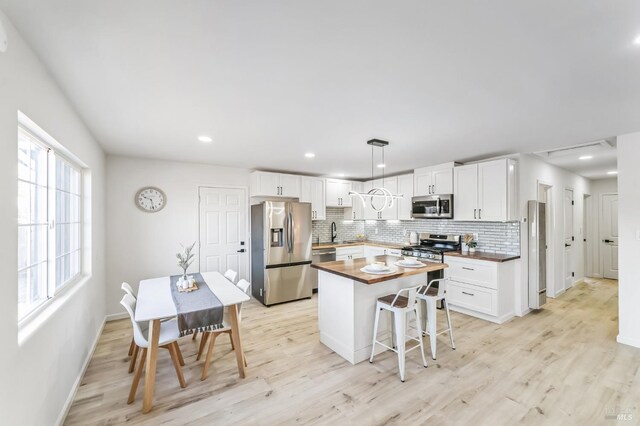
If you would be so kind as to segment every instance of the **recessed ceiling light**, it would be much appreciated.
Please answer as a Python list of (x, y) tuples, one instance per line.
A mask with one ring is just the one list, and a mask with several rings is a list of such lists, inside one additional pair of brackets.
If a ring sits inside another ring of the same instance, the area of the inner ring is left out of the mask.
[(199, 141), (204, 143), (208, 143), (212, 142), (213, 139), (211, 137), (204, 135), (200, 136), (198, 138)]
[(618, 173), (618, 171), (608, 171), (607, 174), (610, 175), (617, 175)]
[(593, 158), (593, 156), (591, 155), (584, 155), (579, 157), (579, 160), (589, 160)]
[(303, 155), (307, 158), (314, 158), (315, 156), (315, 154), (311, 152), (308, 152)]
[(640, 35), (638, 35), (634, 40), (633, 44), (634, 43), (636, 45), (640, 45)]
[(376, 166), (379, 168), (384, 168), (387, 166), (383, 163), (381, 163)]

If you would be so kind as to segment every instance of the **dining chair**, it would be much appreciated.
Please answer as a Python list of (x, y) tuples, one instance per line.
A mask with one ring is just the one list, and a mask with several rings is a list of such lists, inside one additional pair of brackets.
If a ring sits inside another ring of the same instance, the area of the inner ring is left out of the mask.
[(236, 282), (238, 278), (238, 272), (235, 271), (231, 269), (228, 269), (224, 274), (225, 278), (226, 278), (233, 283), (236, 284)]
[[(208, 371), (212, 356), (215, 340), (220, 334), (227, 333), (229, 336), (231, 343), (232, 350), (236, 350), (233, 343), (231, 324), (230, 320), (228, 317), (228, 313), (225, 311), (223, 318), (223, 328), (208, 332), (203, 333), (196, 361), (200, 359), (207, 341), (210, 338), (209, 344), (201, 378), (201, 380), (205, 380), (208, 375)], [(238, 282), (237, 287), (247, 294), (250, 288), (250, 283), (244, 279), (242, 279)], [(238, 308), (238, 322), (241, 322), (242, 303)], [(247, 366), (246, 358), (244, 358), (244, 364)]]
[[(420, 306), (417, 299), (417, 294), (418, 290), (421, 286), (414, 287), (401, 289), (395, 294), (390, 294), (377, 299), (374, 323), (372, 347), (369, 362), (373, 363), (376, 345), (379, 345), (396, 353), (398, 358), (399, 369), (400, 381), (405, 382), (405, 367), (406, 353), (414, 349), (420, 349), (424, 368), (428, 366), (425, 358), (420, 317)], [(377, 340), (380, 313), (383, 310), (390, 312), (393, 319), (392, 339), (395, 339), (395, 348), (388, 346), (382, 342)], [(417, 332), (417, 336), (412, 336), (408, 334), (408, 314), (414, 313)], [(418, 342), (418, 345), (406, 350), (406, 340), (412, 340)]]
[[(131, 285), (124, 281), (121, 285), (121, 289), (127, 294), (131, 295), (137, 301), (137, 297)], [(130, 345), (128, 355), (131, 356), (133, 355), (135, 348), (135, 344), (133, 336), (130, 343)], [(129, 373), (133, 372), (135, 363), (135, 357), (132, 357), (130, 364)]]
[[(142, 349), (141, 361), (138, 365), (131, 387), (127, 403), (130, 404), (134, 401), (137, 389), (144, 367), (146, 359), (146, 355), (149, 344), (147, 337), (148, 333), (148, 329), (141, 326), (135, 319), (134, 313), (136, 304), (135, 298), (129, 294), (125, 294), (120, 303), (126, 310), (129, 315), (132, 324), (134, 337), (136, 348), (136, 353), (138, 348)], [(167, 349), (169, 352), (180, 384), (181, 388), (186, 388), (186, 383), (181, 368), (184, 364), (179, 346), (176, 341), (180, 338), (180, 333), (176, 319), (160, 322), (159, 347)]]

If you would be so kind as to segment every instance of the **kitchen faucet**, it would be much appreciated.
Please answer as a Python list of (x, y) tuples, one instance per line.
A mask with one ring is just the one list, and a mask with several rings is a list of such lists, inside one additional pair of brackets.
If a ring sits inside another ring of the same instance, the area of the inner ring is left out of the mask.
[(336, 224), (337, 223), (333, 222), (331, 224), (331, 242), (333, 243), (335, 240), (337, 236), (337, 229)]

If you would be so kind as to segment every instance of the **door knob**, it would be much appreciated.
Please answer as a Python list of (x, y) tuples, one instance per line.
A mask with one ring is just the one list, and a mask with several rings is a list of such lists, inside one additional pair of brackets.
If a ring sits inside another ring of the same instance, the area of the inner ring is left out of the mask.
[(604, 239), (603, 242), (606, 243), (613, 243), (614, 241), (608, 239)]
[(565, 247), (571, 247), (571, 245), (570, 244), (566, 244), (565, 242)]
[(245, 249), (241, 249), (236, 251), (239, 253), (244, 253), (245, 251)]

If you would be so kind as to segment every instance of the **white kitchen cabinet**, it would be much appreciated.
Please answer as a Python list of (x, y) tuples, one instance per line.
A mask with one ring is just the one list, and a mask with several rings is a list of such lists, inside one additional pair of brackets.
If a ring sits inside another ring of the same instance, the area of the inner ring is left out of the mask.
[[(398, 217), (398, 199), (394, 200), (393, 207), (388, 207), (379, 212), (374, 209), (371, 204), (371, 198), (365, 197), (364, 219), (369, 220), (396, 220)], [(398, 193), (398, 181), (396, 176), (383, 179), (376, 179), (372, 181), (365, 182), (364, 187), (364, 191), (367, 192), (373, 188), (378, 188), (383, 187), (387, 189), (394, 195)], [(384, 197), (373, 198), (373, 204), (377, 207), (381, 206), (384, 202)]]
[[(344, 210), (344, 220), (365, 220), (364, 211), (365, 207), (364, 207), (360, 198), (356, 196), (351, 197), (351, 207), (346, 207)], [(352, 182), (351, 187), (353, 191), (360, 192), (364, 191), (364, 182)]]
[(364, 257), (364, 248), (361, 244), (357, 246), (337, 247), (336, 250), (336, 260), (351, 260), (360, 258)]
[(449, 194), (453, 193), (453, 170), (456, 163), (452, 162), (443, 164), (414, 170), (414, 189), (413, 187), (414, 196), (421, 196), (443, 194)]
[(364, 257), (370, 257), (386, 255), (386, 249), (383, 247), (365, 245), (364, 248)]
[(450, 256), (445, 255), (444, 262), (448, 264), (449, 268), (445, 269), (445, 276), (449, 277), (447, 292), (447, 301), (452, 310), (500, 324), (515, 316), (515, 277), (516, 265), (519, 260), (514, 260), (503, 262), (496, 262)]
[(252, 197), (279, 197), (300, 198), (301, 176), (257, 171), (251, 173), (250, 180), (250, 192)]
[(398, 200), (398, 220), (412, 220), (412, 198), (414, 195), (414, 178), (413, 174), (397, 176), (398, 186), (398, 193), (403, 195), (403, 198)]
[(325, 179), (321, 178), (307, 177), (301, 177), (301, 185), (300, 202), (309, 202), (312, 206), (312, 220), (326, 220)]
[(478, 196), (478, 168), (477, 164), (454, 167), (454, 197), (453, 201), (454, 205), (454, 220), (469, 221), (477, 220)]
[(454, 170), (454, 220), (501, 222), (518, 220), (517, 213), (516, 172), (516, 161), (508, 159), (502, 159), (457, 167)]
[(326, 205), (333, 207), (351, 207), (352, 203), (351, 197), (349, 193), (352, 189), (352, 182), (338, 179), (326, 179)]

